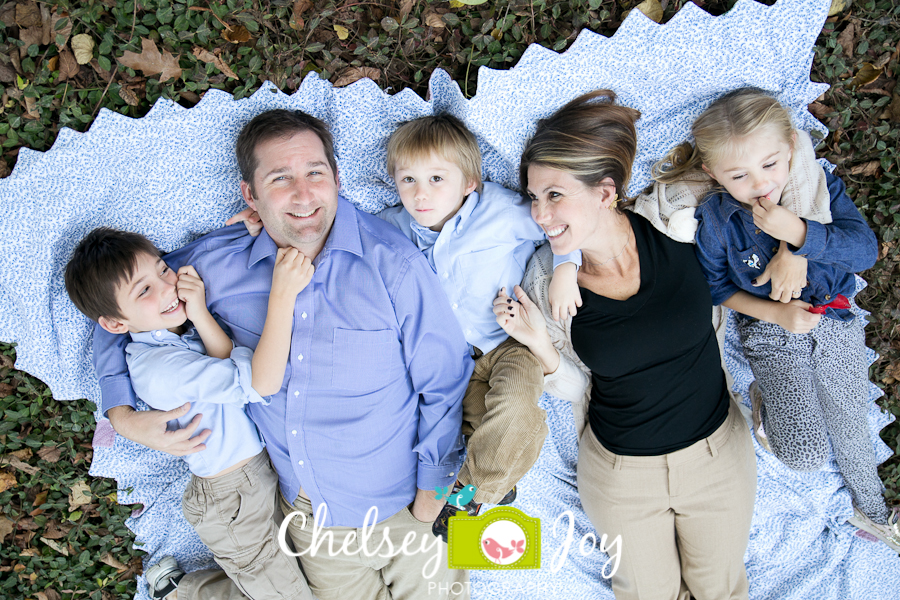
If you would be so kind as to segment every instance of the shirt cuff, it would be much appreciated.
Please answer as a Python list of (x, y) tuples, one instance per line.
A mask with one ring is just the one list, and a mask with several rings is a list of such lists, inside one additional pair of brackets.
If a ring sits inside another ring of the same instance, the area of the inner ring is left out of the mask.
[(742, 290), (732, 282), (728, 281), (711, 290), (712, 304), (715, 306), (721, 305), (735, 294)]
[(234, 346), (230, 354), (230, 358), (236, 366), (238, 373), (238, 382), (249, 403), (259, 403), (263, 405), (269, 405), (270, 401), (260, 395), (252, 386), (252, 378), (251, 367), (253, 351), (246, 347), (240, 346)]
[(432, 491), (439, 487), (444, 487), (452, 485), (456, 480), (460, 468), (462, 464), (462, 459), (447, 465), (426, 465), (420, 460), (417, 467), (417, 488), (427, 491)]
[(553, 267), (554, 271), (563, 264), (570, 263), (570, 262), (576, 265), (579, 270), (582, 265), (582, 254), (580, 250), (577, 250), (573, 252), (565, 255), (553, 255)]
[(821, 254), (825, 247), (826, 230), (824, 225), (818, 222), (804, 219), (807, 226), (807, 231), (804, 243), (800, 248), (793, 250), (793, 254), (806, 257), (809, 259), (815, 259)]
[(560, 361), (556, 372), (544, 376), (544, 390), (550, 395), (574, 403), (579, 403), (583, 402), (586, 390), (589, 383), (588, 376), (572, 361), (560, 353)]
[(101, 386), (101, 402), (103, 415), (108, 418), (107, 414), (110, 409), (120, 406), (129, 406), (136, 409), (135, 395), (131, 383), (130, 379), (127, 374), (105, 378)]

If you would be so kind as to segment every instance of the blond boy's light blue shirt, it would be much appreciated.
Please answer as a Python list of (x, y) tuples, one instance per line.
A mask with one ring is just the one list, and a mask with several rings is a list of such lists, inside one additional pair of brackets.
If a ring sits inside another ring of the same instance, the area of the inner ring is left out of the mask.
[[(419, 225), (402, 205), (381, 211), (377, 216), (395, 225), (424, 253), (439, 279), (470, 347), (476, 347), (486, 354), (509, 337), (496, 322), (492, 303), (502, 287), (511, 295), (514, 287), (522, 281), (528, 261), (537, 247), (546, 239), (543, 230), (531, 219), (531, 204), (518, 193), (493, 183), (484, 183), (482, 193), (472, 192), (454, 216), (437, 232)], [(555, 265), (565, 261), (561, 258)]]

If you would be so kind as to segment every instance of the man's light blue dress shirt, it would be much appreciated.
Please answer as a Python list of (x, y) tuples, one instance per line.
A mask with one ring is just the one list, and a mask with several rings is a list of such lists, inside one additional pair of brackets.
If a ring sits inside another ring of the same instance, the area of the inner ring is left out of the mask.
[(165, 329), (131, 334), (132, 342), (126, 346), (126, 359), (132, 384), (137, 395), (154, 409), (171, 410), (191, 401), (191, 410), (185, 415), (169, 424), (171, 429), (184, 427), (200, 412), (203, 416), (198, 430), (209, 429), (213, 432), (205, 442), (207, 450), (185, 456), (192, 473), (200, 477), (209, 477), (261, 452), (263, 447), (256, 427), (244, 411), (244, 405), (248, 403), (269, 403), (252, 388), (251, 364), (253, 353), (248, 347), (234, 346), (229, 359), (209, 357), (195, 327), (180, 336)]
[[(437, 232), (418, 224), (402, 206), (385, 209), (377, 215), (398, 227), (425, 255), (438, 276), (469, 345), (487, 354), (509, 337), (497, 323), (492, 303), (503, 286), (512, 297), (514, 286), (521, 283), (529, 260), (538, 245), (546, 240), (544, 232), (531, 217), (531, 204), (518, 193), (486, 181), (481, 193), (472, 192), (454, 216)], [(569, 260), (580, 265), (580, 252), (570, 257), (554, 259), (554, 267)]]
[[(270, 406), (248, 405), (248, 412), (261, 433), (280, 479), (281, 492), (292, 502), (301, 486), (316, 506), (325, 501), (328, 511), (325, 525), (362, 526), (368, 508), (377, 506), (379, 521), (399, 512), (414, 499), (417, 487), (426, 491), (453, 483), (461, 461), (461, 401), (474, 365), (441, 286), (423, 254), (394, 227), (357, 209), (341, 197), (326, 245), (314, 262), (316, 269), (311, 282), (299, 295), (295, 304), (290, 357), (282, 389), (270, 398)], [(191, 263), (205, 281), (209, 309), (230, 332), (237, 345), (255, 348), (264, 325), (277, 247), (265, 231), (255, 239), (239, 224), (212, 233), (165, 257), (172, 269)], [(122, 342), (95, 328), (95, 365), (102, 385), (104, 411), (121, 404), (134, 404), (122, 352), (108, 347)]]

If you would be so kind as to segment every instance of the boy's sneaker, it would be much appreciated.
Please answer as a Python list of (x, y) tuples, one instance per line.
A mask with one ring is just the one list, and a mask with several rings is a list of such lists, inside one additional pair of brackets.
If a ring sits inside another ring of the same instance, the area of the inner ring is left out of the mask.
[(165, 556), (159, 562), (148, 568), (144, 575), (149, 587), (150, 596), (154, 600), (160, 600), (164, 599), (177, 589), (178, 584), (185, 574), (178, 565), (174, 557), (170, 556)]
[(500, 505), (508, 505), (515, 501), (517, 497), (517, 489), (515, 485), (497, 504)]
[(900, 553), (900, 507), (894, 507), (889, 515), (887, 524), (878, 524), (873, 521), (854, 505), (854, 515), (848, 519), (848, 522), (863, 531), (872, 535), (889, 546), (895, 552)]
[(749, 390), (749, 394), (752, 410), (752, 419), (755, 437), (762, 447), (767, 451), (772, 452), (767, 437), (763, 428), (761, 419), (762, 397), (755, 379), (750, 385)]

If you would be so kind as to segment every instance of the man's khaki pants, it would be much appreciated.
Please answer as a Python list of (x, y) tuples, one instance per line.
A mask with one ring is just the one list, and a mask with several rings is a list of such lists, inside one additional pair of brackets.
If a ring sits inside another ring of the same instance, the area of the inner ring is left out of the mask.
[(579, 492), (585, 511), (599, 533), (608, 535), (607, 547), (620, 535), (620, 565), (611, 580), (616, 600), (687, 600), (691, 597), (701, 600), (748, 599), (748, 585), (743, 559), (748, 541), (756, 487), (756, 461), (748, 427), (733, 400), (726, 420), (712, 435), (684, 449), (661, 456), (619, 456), (608, 451), (599, 443), (591, 428), (587, 426), (581, 438), (577, 476)]
[(464, 485), (476, 485), (475, 502), (498, 503), (536, 463), (548, 431), (545, 412), (537, 405), (543, 390), (543, 371), (538, 361), (525, 346), (510, 338), (491, 351), (477, 358), (463, 402), (463, 434), (468, 437), (466, 458), (457, 478)]
[[(291, 507), (282, 497), (280, 503), (286, 519), (293, 512), (300, 512), (290, 519), (288, 530), (297, 551), (302, 554), (300, 561), (313, 592), (318, 600), (417, 600), (442, 599), (467, 600), (469, 596), (468, 571), (447, 569), (447, 544), (432, 534), (431, 523), (417, 521), (407, 507), (370, 528), (368, 542), (363, 543), (362, 528), (334, 526), (320, 528), (317, 537), (318, 544), (312, 553), (314, 516), (310, 500), (298, 495)], [(386, 532), (396, 555), (391, 557), (387, 544), (382, 544)], [(407, 553), (398, 553), (408, 535), (413, 543), (406, 543)], [(330, 556), (329, 545), (336, 556)], [(423, 546), (428, 550), (422, 553)]]

